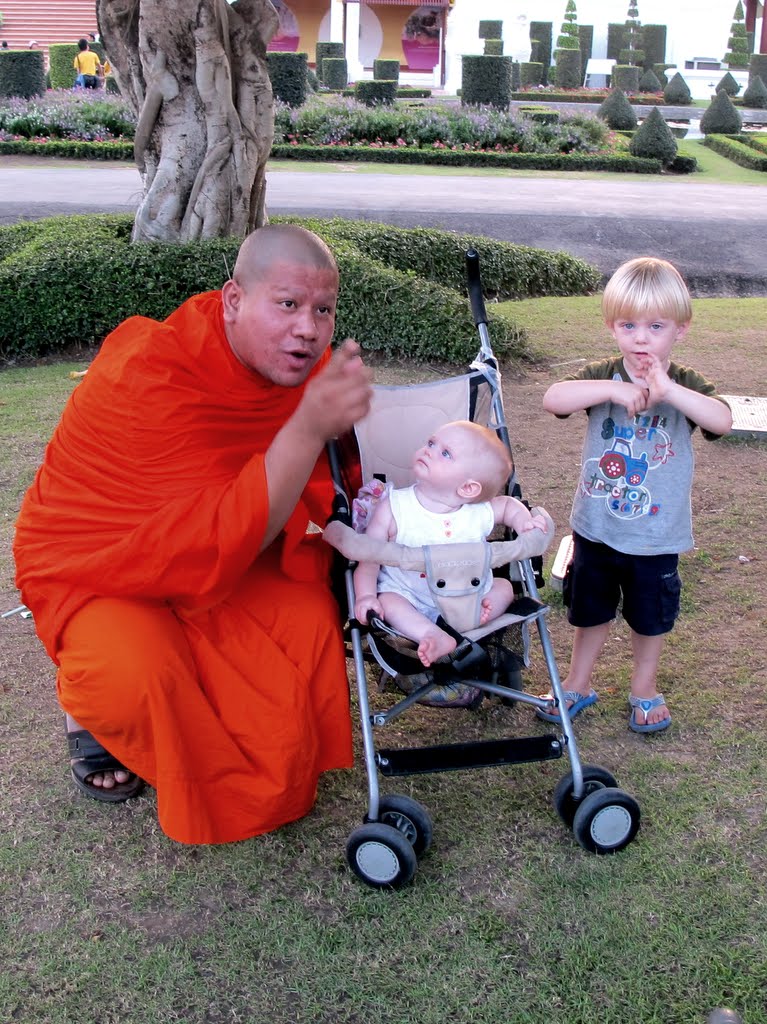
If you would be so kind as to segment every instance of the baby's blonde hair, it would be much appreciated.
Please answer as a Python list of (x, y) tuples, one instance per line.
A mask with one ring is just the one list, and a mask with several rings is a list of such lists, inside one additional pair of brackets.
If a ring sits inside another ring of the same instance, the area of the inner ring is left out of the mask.
[(505, 485), (514, 468), (511, 455), (507, 447), (491, 429), (470, 421), (455, 421), (448, 426), (459, 427), (471, 437), (478, 471), (483, 472), (484, 479), (479, 481), (482, 486), (482, 491), (476, 501), (486, 501), (496, 496)]
[(605, 322), (611, 325), (620, 319), (647, 316), (668, 318), (679, 324), (688, 323), (692, 317), (690, 296), (686, 285), (677, 269), (668, 261), (651, 257), (640, 257), (627, 262), (620, 266), (611, 277), (605, 288), (602, 299), (602, 311)]

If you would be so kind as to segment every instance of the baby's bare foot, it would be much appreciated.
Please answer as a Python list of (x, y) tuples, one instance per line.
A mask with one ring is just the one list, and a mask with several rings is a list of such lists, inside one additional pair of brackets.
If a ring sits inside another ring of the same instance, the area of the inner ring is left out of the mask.
[(433, 632), (426, 634), (419, 643), (417, 651), (419, 657), (425, 667), (429, 667), (434, 661), (451, 653), (456, 648), (456, 640), (440, 629), (435, 628)]

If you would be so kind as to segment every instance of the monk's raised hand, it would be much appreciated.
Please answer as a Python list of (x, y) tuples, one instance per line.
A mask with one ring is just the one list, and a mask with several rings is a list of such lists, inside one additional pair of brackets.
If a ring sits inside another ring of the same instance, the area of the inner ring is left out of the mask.
[(362, 361), (359, 344), (348, 338), (334, 353), (326, 368), (309, 383), (304, 400), (310, 404), (314, 428), (323, 439), (328, 440), (347, 431), (368, 412), (372, 395), (372, 372)]

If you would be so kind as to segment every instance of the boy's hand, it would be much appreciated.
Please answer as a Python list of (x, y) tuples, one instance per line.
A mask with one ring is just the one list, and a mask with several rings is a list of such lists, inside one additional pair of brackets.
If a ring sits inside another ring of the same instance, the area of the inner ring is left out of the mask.
[(668, 375), (667, 371), (656, 355), (648, 355), (646, 368), (644, 370), (645, 378), (648, 388), (648, 405), (654, 405), (669, 398), (670, 393), (674, 387), (674, 383)]
[(638, 384), (632, 382), (614, 381), (611, 400), (615, 403), (623, 406), (631, 416), (643, 411), (649, 406), (649, 391)]

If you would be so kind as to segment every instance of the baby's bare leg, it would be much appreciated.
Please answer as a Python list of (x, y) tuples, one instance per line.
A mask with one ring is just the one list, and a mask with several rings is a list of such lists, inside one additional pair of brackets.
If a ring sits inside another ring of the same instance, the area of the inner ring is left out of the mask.
[(420, 612), (402, 595), (387, 592), (379, 594), (379, 600), (383, 609), (386, 622), (403, 634), (418, 643), (418, 656), (424, 666), (429, 667), (435, 660), (452, 652), (456, 646), (456, 641)]
[(496, 577), (490, 589), (481, 601), (480, 625), (483, 625), (504, 613), (514, 597), (513, 586), (509, 580)]

